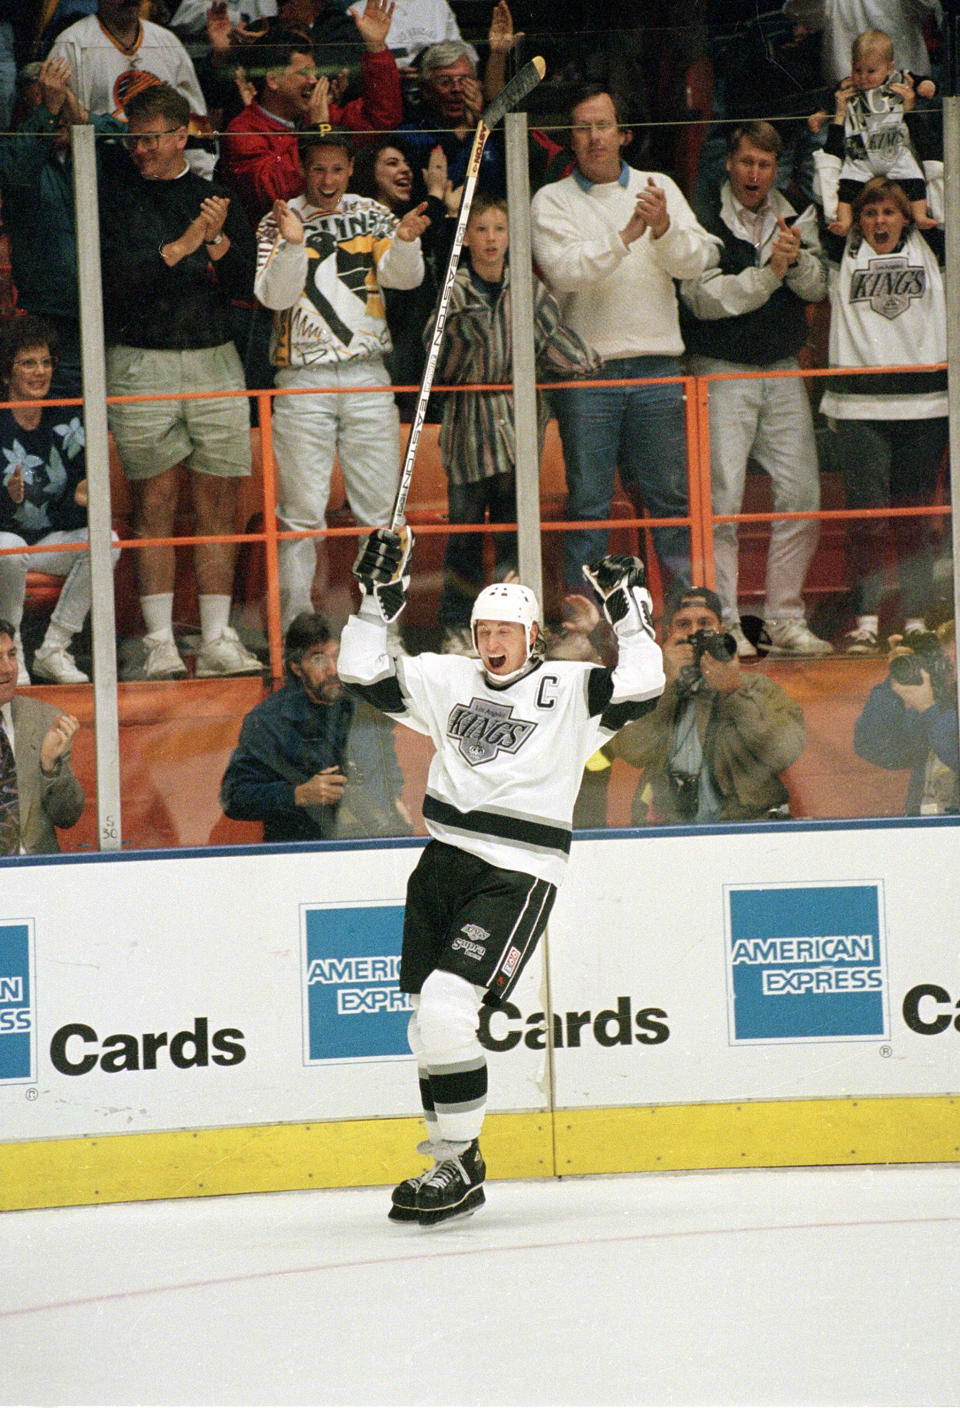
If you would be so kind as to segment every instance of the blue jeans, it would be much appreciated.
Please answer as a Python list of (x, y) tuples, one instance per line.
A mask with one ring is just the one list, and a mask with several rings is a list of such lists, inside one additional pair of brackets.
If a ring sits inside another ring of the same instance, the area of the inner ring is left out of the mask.
[[(687, 463), (682, 384), (566, 389), (553, 394), (564, 455), (568, 493), (568, 519), (597, 520), (609, 518), (617, 468), (623, 488), (635, 504), (641, 500), (652, 518), (687, 516)], [(607, 529), (567, 530), (564, 536), (564, 578), (568, 591), (583, 590), (582, 566), (598, 561), (607, 552)], [(666, 582), (676, 576), (689, 583), (689, 529), (678, 526), (653, 529), (654, 547)], [(679, 363), (671, 356), (641, 356), (607, 360), (596, 377), (615, 379), (680, 375)]]

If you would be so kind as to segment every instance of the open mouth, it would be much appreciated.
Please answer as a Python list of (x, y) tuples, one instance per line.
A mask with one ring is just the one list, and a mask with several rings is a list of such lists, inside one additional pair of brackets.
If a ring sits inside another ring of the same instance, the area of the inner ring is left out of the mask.
[(488, 656), (488, 667), (492, 672), (496, 672), (504, 668), (507, 663), (507, 658), (505, 654), (492, 654)]

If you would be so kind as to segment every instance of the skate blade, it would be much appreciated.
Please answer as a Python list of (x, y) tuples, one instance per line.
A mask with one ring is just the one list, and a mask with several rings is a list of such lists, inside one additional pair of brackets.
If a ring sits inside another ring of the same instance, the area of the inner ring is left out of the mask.
[(456, 1207), (420, 1212), (418, 1218), (420, 1227), (436, 1227), (473, 1214), (485, 1203), (485, 1197), (482, 1186), (472, 1191)]

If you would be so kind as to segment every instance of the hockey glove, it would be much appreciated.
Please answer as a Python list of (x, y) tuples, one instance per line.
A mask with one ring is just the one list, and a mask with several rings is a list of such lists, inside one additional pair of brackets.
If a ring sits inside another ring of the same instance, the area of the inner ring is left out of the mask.
[(413, 545), (413, 533), (407, 526), (397, 532), (387, 529), (376, 529), (371, 532), (353, 567), (353, 572), (359, 583), (362, 596), (361, 613), (369, 615), (370, 611), (363, 611), (369, 601), (377, 615), (388, 624), (396, 620), (404, 608), (410, 580), (408, 567)]
[(614, 554), (605, 557), (592, 567), (584, 565), (583, 573), (601, 599), (604, 615), (618, 636), (633, 634), (641, 630), (654, 639), (655, 635), (652, 614), (652, 600), (645, 586), (645, 569), (641, 560), (630, 555)]

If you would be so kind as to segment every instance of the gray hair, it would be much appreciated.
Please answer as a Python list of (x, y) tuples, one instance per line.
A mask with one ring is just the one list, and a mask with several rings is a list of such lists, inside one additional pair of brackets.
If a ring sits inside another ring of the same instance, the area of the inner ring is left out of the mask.
[(419, 76), (426, 79), (433, 71), (450, 66), (465, 57), (470, 61), (472, 73), (475, 77), (476, 69), (470, 48), (466, 43), (456, 40), (447, 40), (433, 44), (425, 50), (420, 59)]

